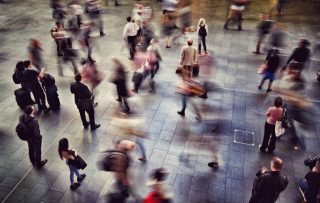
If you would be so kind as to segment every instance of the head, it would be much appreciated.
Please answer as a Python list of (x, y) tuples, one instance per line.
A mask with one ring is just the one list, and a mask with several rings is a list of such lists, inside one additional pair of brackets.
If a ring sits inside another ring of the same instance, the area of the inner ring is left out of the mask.
[(306, 47), (310, 46), (310, 42), (306, 39), (301, 39), (299, 42), (299, 46), (302, 47)]
[(158, 182), (159, 181), (164, 181), (166, 178), (168, 174), (168, 171), (166, 169), (162, 168), (158, 168), (157, 170), (156, 168), (152, 175), (152, 178)]
[(35, 110), (33, 106), (31, 105), (29, 105), (25, 107), (24, 110), (25, 115), (32, 116)]
[(204, 18), (200, 18), (198, 24), (199, 25), (203, 26), (203, 25), (207, 24), (206, 23)]
[(129, 15), (127, 18), (127, 22), (131, 22), (132, 19)]
[(187, 41), (188, 46), (192, 46), (193, 42), (193, 40), (189, 38)]
[(25, 68), (23, 61), (19, 61), (16, 65), (16, 70), (21, 71), (23, 71)]
[(62, 153), (63, 151), (67, 151), (69, 149), (69, 145), (68, 140), (67, 138), (63, 138), (59, 140), (59, 143), (58, 150), (60, 158), (63, 159)]
[(278, 108), (281, 107), (282, 107), (283, 103), (283, 101), (281, 97), (276, 97), (274, 101), (274, 106)]
[(271, 170), (274, 171), (281, 171), (281, 170), (283, 166), (283, 160), (278, 157), (273, 157), (271, 161)]
[(40, 41), (37, 39), (32, 38), (30, 39), (31, 45), (32, 45), (36, 47), (40, 47)]
[(62, 23), (59, 21), (57, 21), (56, 24), (57, 27), (59, 28), (63, 27)]
[(82, 80), (82, 76), (81, 73), (77, 73), (75, 76), (75, 80), (76, 82), (80, 82)]
[(23, 64), (24, 68), (28, 68), (31, 67), (31, 62), (28, 60), (24, 61), (23, 60)]

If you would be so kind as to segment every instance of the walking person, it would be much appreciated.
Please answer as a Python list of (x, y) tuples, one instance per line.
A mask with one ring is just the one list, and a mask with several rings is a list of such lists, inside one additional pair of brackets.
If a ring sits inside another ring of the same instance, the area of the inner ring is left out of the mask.
[(271, 167), (269, 171), (266, 167), (264, 167), (256, 174), (257, 176), (255, 179), (253, 183), (252, 195), (249, 201), (249, 203), (275, 203), (279, 196), (282, 191), (284, 191), (287, 186), (289, 182), (287, 176), (281, 174), (281, 171), (283, 167), (283, 160), (278, 157), (273, 157), (271, 161)]
[(317, 197), (320, 193), (320, 160), (318, 160), (312, 170), (307, 173), (304, 179), (300, 180), (299, 185), (300, 189), (302, 190), (308, 203), (317, 203)]
[(259, 86), (258, 87), (259, 90), (261, 90), (264, 83), (268, 78), (269, 81), (268, 87), (266, 91), (267, 92), (268, 92), (272, 91), (271, 87), (273, 82), (276, 78), (276, 74), (278, 67), (279, 69), (280, 58), (278, 55), (279, 51), (275, 48), (274, 48), (270, 50), (266, 58), (265, 63), (265, 64), (267, 67), (263, 74), (263, 77)]
[(43, 68), (41, 72), (33, 66), (32, 67), (30, 61), (24, 61), (24, 65), (26, 68), (23, 73), (23, 76), (30, 89), (33, 94), (35, 100), (38, 106), (38, 113), (42, 112), (42, 109), (45, 113), (49, 112), (49, 110), (46, 105), (46, 99), (43, 88), (41, 86), (39, 82), (39, 78), (42, 78), (44, 73), (44, 69)]
[(310, 46), (310, 42), (308, 40), (304, 39), (301, 39), (299, 43), (299, 47), (295, 48), (292, 53), (288, 59), (286, 64), (292, 69), (299, 71), (300, 75), (306, 63), (309, 59), (311, 50), (307, 47)]
[(151, 78), (154, 78), (155, 73), (156, 74), (160, 67), (160, 61), (162, 61), (162, 58), (159, 45), (158, 44), (158, 39), (154, 38), (153, 38), (150, 43), (150, 44), (147, 49), (148, 58), (147, 59), (148, 62), (151, 67)]
[(103, 30), (103, 21), (101, 15), (101, 9), (99, 4), (100, 0), (89, 0), (91, 1), (87, 2), (87, 8), (88, 14), (90, 18), (92, 21), (96, 21), (98, 25), (100, 33), (100, 36), (104, 36), (105, 34)]
[(95, 130), (100, 127), (100, 124), (95, 124), (94, 110), (92, 94), (89, 89), (85, 84), (81, 82), (82, 78), (81, 74), (79, 73), (75, 75), (75, 82), (71, 83), (70, 87), (70, 91), (74, 94), (75, 102), (79, 111), (83, 126), (86, 130), (88, 128), (89, 124), (86, 119), (85, 113), (86, 111), (89, 116), (90, 126), (92, 131)]
[(275, 125), (277, 121), (281, 120), (284, 114), (283, 101), (281, 97), (276, 97), (274, 101), (274, 106), (269, 108), (268, 109), (266, 113), (267, 117), (267, 121), (265, 122), (264, 133), (263, 141), (261, 146), (260, 147), (260, 151), (262, 152), (266, 152), (266, 148), (268, 148), (268, 152), (271, 153), (275, 150), (276, 144)]
[(123, 38), (129, 46), (130, 58), (128, 59), (133, 60), (134, 56), (136, 52), (136, 38), (139, 28), (137, 24), (133, 22), (132, 23), (132, 19), (129, 15), (129, 17), (127, 17), (127, 23), (124, 28), (123, 33)]
[(205, 20), (204, 18), (200, 18), (199, 22), (198, 23), (197, 31), (198, 35), (198, 54), (201, 55), (201, 43), (202, 43), (205, 54), (207, 55), (206, 40), (207, 35), (208, 37), (208, 25), (207, 25)]
[(118, 97), (116, 100), (120, 103), (120, 109), (122, 105), (122, 101), (124, 102), (125, 108), (124, 112), (126, 113), (130, 113), (130, 108), (126, 100), (126, 99), (129, 95), (128, 96), (128, 91), (127, 87), (126, 82), (127, 77), (125, 71), (124, 66), (118, 59), (115, 58), (114, 57), (113, 62), (115, 66), (115, 75), (113, 79), (112, 80), (112, 84), (113, 82), (116, 86), (117, 93)]
[[(68, 165), (70, 172), (70, 181), (71, 183), (70, 188), (71, 190), (75, 190), (77, 188), (81, 185), (80, 183), (86, 176), (86, 174), (80, 174), (79, 169), (71, 163), (74, 161), (77, 155), (77, 152), (73, 149), (70, 148), (69, 143), (67, 138), (63, 138), (59, 140), (58, 152), (61, 159), (66, 161), (67, 166)], [(76, 174), (77, 178), (77, 182), (74, 182), (74, 174)]]
[(20, 116), (19, 121), (25, 124), (27, 128), (27, 132), (28, 132), (30, 138), (27, 140), (29, 151), (29, 158), (32, 165), (38, 168), (42, 167), (46, 164), (48, 160), (47, 159), (41, 160), (41, 153), (42, 137), (40, 133), (39, 123), (37, 119), (36, 120), (34, 115), (35, 111), (33, 105), (29, 105), (24, 108), (24, 114)]
[(43, 63), (42, 54), (43, 48), (42, 50), (41, 44), (39, 40), (35, 39), (32, 38), (30, 41), (30, 45), (28, 49), (29, 53), (29, 57), (31, 64), (35, 66), (39, 72), (40, 70), (41, 72), (41, 68), (42, 70), (44, 64)]
[(242, 24), (243, 20), (242, 13), (244, 12), (246, 4), (249, 3), (250, 0), (233, 0), (233, 4), (230, 7), (228, 16), (226, 21), (224, 25), (224, 29), (229, 29), (228, 26), (231, 20), (238, 24), (238, 31), (241, 31), (242, 29)]
[(269, 34), (271, 30), (274, 22), (269, 19), (270, 18), (269, 14), (261, 14), (260, 17), (261, 21), (258, 25), (257, 27), (258, 31), (258, 38), (257, 42), (256, 49), (253, 53), (258, 54), (260, 54), (260, 49), (261, 45), (265, 38), (266, 38), (267, 34)]

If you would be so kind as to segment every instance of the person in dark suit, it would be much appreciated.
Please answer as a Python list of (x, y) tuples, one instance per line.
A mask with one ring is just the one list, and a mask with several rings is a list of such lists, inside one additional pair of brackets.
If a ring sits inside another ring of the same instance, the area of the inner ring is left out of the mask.
[(24, 70), (23, 75), (25, 81), (28, 85), (30, 89), (33, 94), (35, 100), (38, 106), (38, 110), (39, 114), (42, 110), (46, 113), (50, 111), (49, 110), (46, 105), (46, 99), (43, 88), (41, 86), (39, 82), (39, 77), (40, 79), (43, 75), (43, 68), (41, 72), (39, 72), (35, 67), (31, 66), (31, 65), (30, 61), (24, 61), (24, 65), (26, 69)]
[(249, 203), (275, 203), (278, 198), (280, 193), (286, 188), (289, 182), (287, 176), (285, 176), (281, 174), (281, 170), (283, 166), (283, 161), (278, 157), (273, 157), (271, 163), (271, 170), (269, 170), (265, 167), (264, 167), (257, 173), (257, 177), (254, 181), (253, 186), (252, 195), (250, 199)]
[(116, 86), (117, 93), (118, 97), (116, 100), (120, 103), (120, 108), (123, 100), (125, 107), (124, 113), (130, 113), (130, 108), (126, 100), (126, 99), (128, 96), (128, 91), (126, 83), (126, 74), (122, 63), (117, 59), (113, 59), (113, 61), (116, 67), (115, 72), (115, 76), (112, 81)]
[(36, 168), (40, 168), (42, 167), (47, 163), (47, 159), (41, 160), (41, 151), (42, 137), (40, 133), (39, 122), (34, 117), (35, 108), (31, 105), (29, 105), (24, 108), (24, 114), (20, 116), (19, 120), (24, 123), (26, 124), (30, 137), (30, 139), (26, 142), (28, 142), (29, 154), (29, 158), (32, 165), (38, 167)]
[(87, 129), (89, 125), (89, 124), (86, 119), (85, 112), (87, 112), (88, 113), (90, 122), (91, 130), (94, 130), (100, 127), (100, 124), (96, 124), (95, 122), (94, 113), (94, 108), (92, 98), (92, 94), (89, 89), (85, 84), (81, 82), (82, 78), (81, 74), (79, 73), (75, 75), (75, 78), (76, 82), (71, 83), (70, 87), (70, 91), (74, 94), (75, 102), (79, 110), (79, 111), (84, 128)]

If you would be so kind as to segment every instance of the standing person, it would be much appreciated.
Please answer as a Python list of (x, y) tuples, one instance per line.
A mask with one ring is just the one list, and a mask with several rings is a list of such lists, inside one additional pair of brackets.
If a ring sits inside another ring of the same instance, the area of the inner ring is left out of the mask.
[(39, 40), (35, 39), (32, 38), (30, 41), (30, 45), (28, 49), (29, 51), (29, 58), (31, 62), (31, 64), (35, 66), (38, 70), (39, 72), (42, 69), (44, 64), (43, 63), (42, 57), (42, 53), (41, 53), (43, 50), (41, 46), (41, 44)]
[[(308, 40), (304, 39), (301, 39), (299, 43), (299, 47), (295, 48), (289, 58), (286, 64), (291, 68), (297, 70), (301, 74), (306, 62), (307, 62), (310, 56), (310, 49), (307, 47), (310, 46), (310, 42)], [(293, 63), (290, 63), (291, 62)]]
[(86, 119), (85, 112), (87, 112), (89, 116), (90, 126), (91, 126), (91, 130), (95, 130), (100, 127), (100, 124), (95, 124), (94, 109), (92, 95), (92, 94), (89, 89), (85, 84), (81, 82), (82, 78), (81, 74), (79, 73), (75, 75), (75, 80), (76, 82), (71, 83), (70, 88), (71, 93), (74, 93), (75, 103), (77, 105), (81, 118), (84, 128), (87, 129), (89, 125), (89, 124)]
[(299, 186), (302, 190), (308, 203), (317, 203), (317, 195), (320, 194), (320, 160), (318, 160), (312, 170), (307, 173), (304, 179), (300, 181)]
[(249, 201), (249, 203), (275, 203), (279, 196), (282, 191), (284, 191), (287, 186), (289, 182), (287, 176), (281, 174), (281, 171), (283, 167), (283, 160), (278, 157), (273, 157), (271, 161), (271, 169), (269, 170), (265, 167), (264, 167), (256, 174), (257, 176), (255, 180), (254, 181), (253, 186), (252, 195)]
[(31, 66), (31, 65), (30, 61), (24, 61), (24, 65), (26, 68), (23, 73), (23, 76), (30, 89), (33, 94), (35, 100), (38, 106), (38, 112), (39, 114), (42, 110), (46, 113), (50, 111), (49, 110), (46, 105), (46, 99), (43, 88), (41, 86), (39, 82), (39, 78), (42, 78), (44, 73), (44, 68), (40, 73), (35, 67)]
[(26, 126), (30, 137), (28, 141), (27, 139), (29, 151), (29, 158), (32, 165), (38, 168), (42, 167), (46, 164), (48, 160), (47, 159), (41, 160), (41, 153), (42, 137), (40, 133), (39, 123), (37, 119), (36, 120), (34, 115), (35, 111), (34, 107), (30, 105), (29, 105), (24, 108), (24, 114), (20, 116), (19, 121), (24, 123)]
[(116, 100), (120, 103), (120, 109), (122, 105), (122, 101), (124, 102), (125, 108), (124, 112), (126, 113), (130, 113), (130, 108), (126, 100), (126, 99), (128, 96), (128, 91), (126, 83), (126, 76), (127, 78), (125, 71), (124, 66), (118, 59), (114, 58), (113, 61), (113, 62), (115, 66), (115, 75), (113, 79), (112, 80), (112, 84), (113, 82), (116, 86), (117, 93), (118, 97)]
[(198, 23), (197, 31), (198, 35), (198, 52), (200, 56), (201, 54), (201, 43), (202, 43), (204, 50), (204, 51), (207, 56), (206, 39), (207, 35), (208, 37), (208, 25), (207, 25), (205, 20), (204, 18), (200, 18), (199, 22)]
[[(58, 152), (60, 157), (62, 160), (66, 160), (66, 164), (68, 165), (70, 172), (70, 183), (71, 181), (70, 189), (73, 190), (80, 186), (81, 185), (80, 183), (86, 176), (86, 174), (80, 174), (79, 169), (72, 165), (72, 161), (76, 159), (75, 158), (77, 155), (76, 151), (72, 149), (69, 147), (69, 143), (67, 138), (63, 138), (59, 140)], [(76, 174), (77, 178), (77, 182), (74, 182), (74, 174)]]
[(261, 45), (265, 38), (266, 38), (267, 34), (269, 34), (271, 29), (272, 29), (273, 23), (269, 18), (270, 18), (269, 14), (261, 14), (260, 17), (261, 21), (258, 25), (257, 27), (258, 31), (258, 39), (256, 47), (256, 50), (252, 53), (259, 54), (260, 54), (260, 49)]
[(289, 2), (289, 0), (277, 0), (276, 9), (278, 12), (278, 14), (283, 14), (283, 7), (284, 9), (285, 4)]
[(259, 86), (258, 85), (258, 89), (261, 90), (262, 87), (265, 81), (265, 80), (269, 79), (269, 82), (268, 89), (265, 91), (268, 92), (272, 91), (271, 86), (272, 88), (272, 84), (276, 77), (275, 74), (279, 66), (280, 61), (280, 57), (278, 55), (279, 51), (275, 48), (271, 50), (270, 50), (266, 58), (265, 63), (267, 66), (267, 67), (263, 74), (263, 77)]
[(123, 33), (123, 38), (127, 43), (129, 47), (130, 57), (130, 58), (128, 59), (133, 60), (134, 56), (136, 52), (136, 39), (137, 33), (139, 28), (138, 25), (133, 22), (132, 21), (131, 16), (127, 17), (127, 23), (124, 28)]
[(283, 101), (281, 97), (276, 97), (274, 101), (274, 107), (269, 107), (266, 113), (267, 117), (267, 121), (265, 122), (264, 133), (263, 142), (261, 146), (260, 147), (260, 151), (262, 152), (266, 152), (266, 148), (268, 148), (268, 152), (271, 153), (275, 150), (276, 144), (275, 126), (276, 122), (280, 120), (283, 116), (284, 114)]
[(230, 7), (228, 16), (226, 21), (224, 25), (224, 29), (229, 29), (228, 26), (230, 21), (232, 20), (238, 23), (238, 30), (241, 31), (242, 29), (242, 20), (243, 22), (242, 14), (245, 9), (245, 5), (250, 1), (248, 0), (233, 0), (233, 4)]
[(186, 72), (192, 76), (193, 67), (196, 63), (197, 65), (197, 53), (196, 49), (192, 46), (193, 42), (193, 40), (192, 39), (188, 39), (187, 44), (187, 46), (184, 46), (182, 49), (179, 65), (180, 64)]

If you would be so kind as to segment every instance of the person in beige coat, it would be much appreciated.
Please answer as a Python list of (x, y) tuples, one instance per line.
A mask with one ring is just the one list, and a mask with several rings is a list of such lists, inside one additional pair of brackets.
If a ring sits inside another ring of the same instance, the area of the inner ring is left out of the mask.
[(183, 71), (185, 71), (189, 73), (189, 76), (191, 76), (193, 66), (196, 64), (197, 64), (197, 50), (192, 46), (193, 42), (193, 40), (192, 39), (188, 39), (187, 44), (187, 46), (184, 46), (182, 49), (180, 60), (179, 64), (181, 65), (179, 66), (183, 68)]

